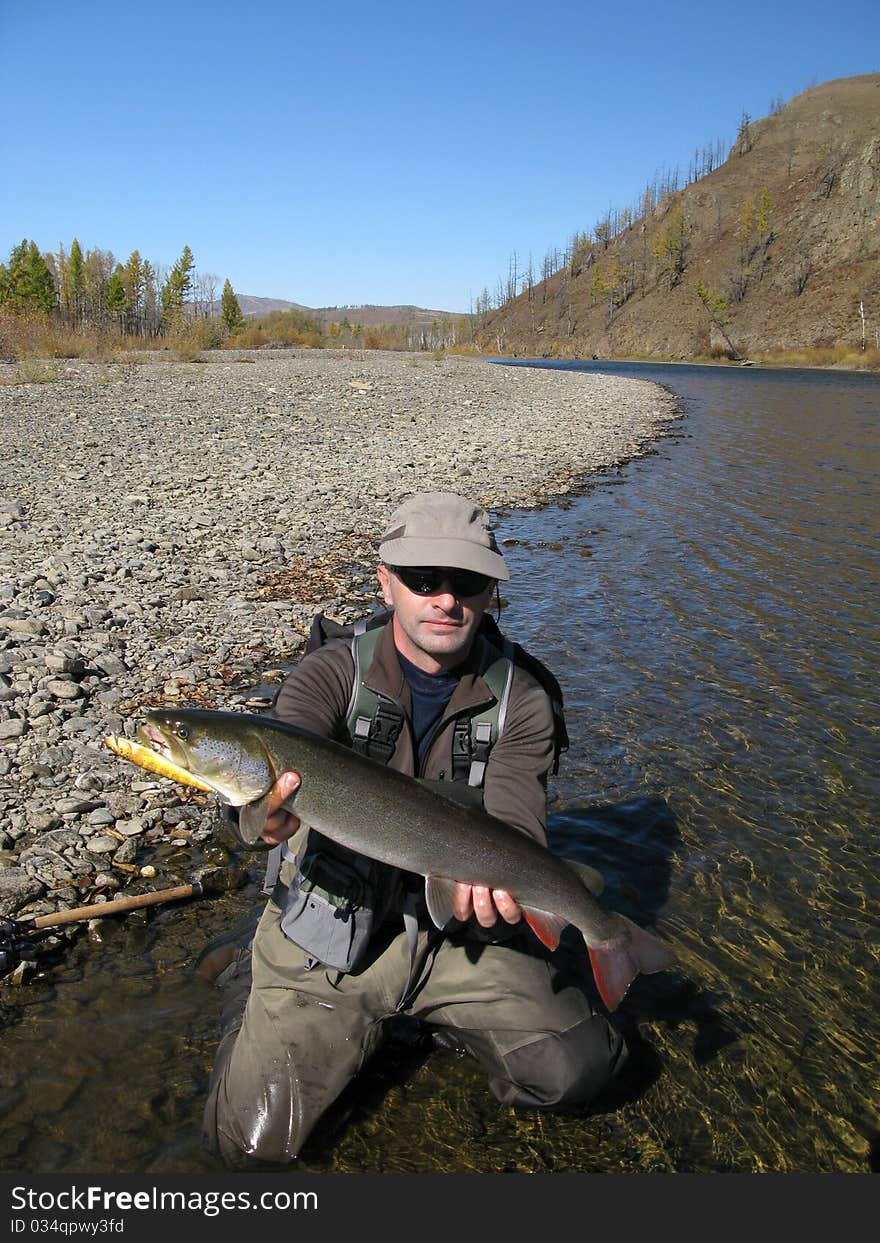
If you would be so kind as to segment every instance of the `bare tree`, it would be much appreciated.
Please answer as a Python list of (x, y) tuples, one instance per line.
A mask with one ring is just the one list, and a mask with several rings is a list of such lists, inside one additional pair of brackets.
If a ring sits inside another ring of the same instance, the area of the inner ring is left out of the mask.
[(207, 319), (212, 316), (214, 304), (217, 299), (217, 290), (220, 278), (215, 273), (198, 273), (193, 283), (194, 293), (192, 302), (194, 317)]
[(512, 302), (517, 296), (519, 284), (518, 263), (518, 256), (515, 249), (511, 254), (509, 262), (506, 298), (506, 302)]

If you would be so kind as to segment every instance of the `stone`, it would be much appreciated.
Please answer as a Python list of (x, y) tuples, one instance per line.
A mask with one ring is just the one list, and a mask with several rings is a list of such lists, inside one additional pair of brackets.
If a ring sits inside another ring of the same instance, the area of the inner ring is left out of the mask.
[(45, 885), (35, 877), (29, 875), (18, 867), (0, 868), (0, 916), (10, 917), (23, 906), (41, 896), (45, 891)]

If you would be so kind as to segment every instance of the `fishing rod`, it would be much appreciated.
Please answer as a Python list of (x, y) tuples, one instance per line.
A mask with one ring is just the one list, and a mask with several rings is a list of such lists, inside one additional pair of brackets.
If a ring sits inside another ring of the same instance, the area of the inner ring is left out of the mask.
[(0, 916), (0, 975), (10, 972), (22, 961), (32, 961), (38, 958), (42, 950), (39, 942), (51, 934), (50, 929), (72, 923), (101, 918), (149, 906), (203, 896), (207, 893), (221, 892), (243, 882), (244, 877), (231, 876), (232, 868), (210, 868), (189, 883), (166, 889), (130, 895), (102, 903), (96, 903), (19, 920)]

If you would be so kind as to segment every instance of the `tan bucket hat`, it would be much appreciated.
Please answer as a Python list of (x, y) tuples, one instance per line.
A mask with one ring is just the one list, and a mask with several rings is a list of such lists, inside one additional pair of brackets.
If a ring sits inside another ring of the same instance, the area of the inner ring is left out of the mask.
[(509, 580), (509, 572), (489, 526), (489, 517), (484, 509), (456, 494), (441, 492), (415, 494), (404, 500), (391, 516), (388, 527), (379, 544), (379, 555), (383, 562), (391, 566), (416, 567), (445, 567), (475, 571), (499, 580)]

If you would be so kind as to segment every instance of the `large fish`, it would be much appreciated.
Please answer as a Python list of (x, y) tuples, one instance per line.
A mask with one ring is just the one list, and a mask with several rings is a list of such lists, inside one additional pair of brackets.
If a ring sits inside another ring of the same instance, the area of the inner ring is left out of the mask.
[(523, 833), (480, 809), (465, 807), (415, 779), (362, 756), (344, 746), (266, 716), (192, 708), (148, 711), (138, 735), (167, 761), (216, 792), (222, 800), (239, 808), (239, 831), (246, 842), (256, 842), (266, 819), (264, 800), (281, 772), (299, 772), (303, 783), (285, 806), (306, 824), (356, 852), (426, 878), (426, 900), (430, 916), (441, 929), (451, 921), (456, 881), (508, 891), (521, 907), (527, 923), (546, 946), (556, 949), (563, 929), (570, 923), (580, 931), (588, 948), (597, 987), (608, 1009), (616, 1008), (637, 974), (661, 971), (675, 964), (675, 956), (661, 941), (620, 914), (604, 909), (586, 886), (578, 868)]

